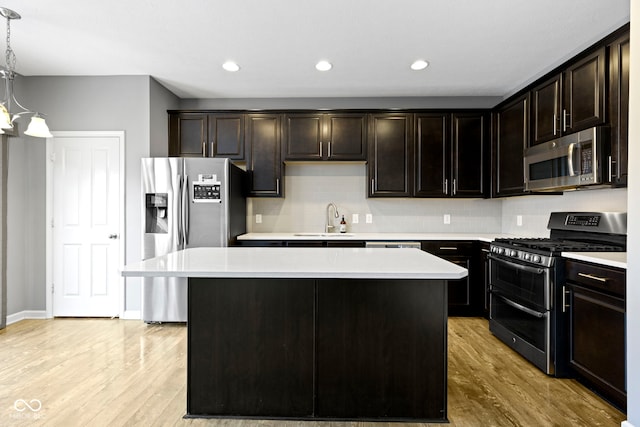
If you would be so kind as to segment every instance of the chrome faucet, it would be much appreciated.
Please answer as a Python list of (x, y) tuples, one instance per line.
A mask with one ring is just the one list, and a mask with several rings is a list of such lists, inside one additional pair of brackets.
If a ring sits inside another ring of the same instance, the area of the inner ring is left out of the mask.
[(333, 203), (332, 202), (327, 205), (326, 210), (326, 218), (325, 233), (329, 233), (331, 229), (335, 228), (332, 222), (330, 215), (330, 211), (331, 207), (333, 207), (334, 213), (334, 217), (337, 218), (339, 217), (339, 212), (338, 214), (337, 206)]

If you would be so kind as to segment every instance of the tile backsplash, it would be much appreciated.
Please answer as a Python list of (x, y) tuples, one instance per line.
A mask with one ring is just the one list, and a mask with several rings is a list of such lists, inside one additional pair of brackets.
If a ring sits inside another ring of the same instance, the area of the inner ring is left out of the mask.
[[(251, 198), (248, 205), (248, 232), (322, 232), (325, 228), (327, 203), (333, 202), (337, 205), (340, 216), (344, 215), (350, 232), (500, 232), (502, 217), (501, 202), (496, 200), (468, 199), (366, 198), (366, 163), (307, 163), (286, 163), (285, 182), (285, 198)], [(359, 224), (352, 224), (352, 214), (359, 214)], [(255, 214), (262, 215), (262, 223), (256, 225)], [(365, 223), (367, 213), (372, 215), (372, 224)], [(444, 214), (450, 215), (450, 224), (444, 224)], [(335, 226), (340, 220), (333, 218)]]
[[(542, 231), (544, 236), (549, 236), (546, 228), (550, 213), (554, 211), (573, 211), (584, 212), (588, 211), (603, 212), (610, 211), (627, 212), (627, 188), (621, 189), (603, 189), (568, 191), (561, 195), (534, 195), (509, 198), (505, 198), (502, 203), (502, 229), (503, 233), (537, 235)], [(522, 216), (522, 226), (517, 225), (517, 216)]]
[[(285, 164), (285, 198), (250, 198), (248, 204), (247, 232), (324, 232), (327, 204), (332, 202), (337, 205), (340, 216), (344, 215), (350, 232), (473, 232), (544, 236), (549, 235), (546, 227), (550, 211), (626, 211), (627, 201), (627, 189), (590, 190), (566, 192), (562, 195), (525, 196), (499, 199), (366, 198), (366, 163), (301, 162)], [(352, 214), (358, 214), (359, 224), (352, 223)], [(367, 213), (372, 215), (372, 224), (365, 223)], [(450, 215), (450, 224), (444, 224), (445, 215)], [(256, 223), (256, 213), (261, 215), (261, 223)], [(337, 228), (340, 219), (332, 218)]]

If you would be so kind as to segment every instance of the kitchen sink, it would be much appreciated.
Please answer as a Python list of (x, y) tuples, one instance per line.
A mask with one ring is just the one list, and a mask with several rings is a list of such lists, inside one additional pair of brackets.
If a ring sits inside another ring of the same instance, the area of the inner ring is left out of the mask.
[(331, 238), (352, 237), (355, 235), (348, 233), (295, 233), (292, 235), (299, 237), (314, 237)]

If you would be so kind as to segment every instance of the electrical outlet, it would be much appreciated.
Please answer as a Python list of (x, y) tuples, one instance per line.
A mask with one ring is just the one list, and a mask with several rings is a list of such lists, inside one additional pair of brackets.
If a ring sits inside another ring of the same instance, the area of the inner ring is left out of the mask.
[(357, 213), (353, 213), (355, 214), (352, 214), (352, 224), (356, 224), (359, 223), (359, 215)]
[(373, 221), (373, 219), (372, 214), (368, 213), (365, 218), (367, 224), (371, 224)]
[(255, 220), (256, 224), (261, 224), (262, 222), (262, 215), (260, 214), (256, 214), (255, 216)]
[(451, 222), (451, 215), (449, 214), (444, 214), (443, 219), (444, 224), (450, 224)]
[(522, 216), (523, 215), (518, 215), (517, 214), (516, 219), (517, 226), (521, 226), (523, 225)]

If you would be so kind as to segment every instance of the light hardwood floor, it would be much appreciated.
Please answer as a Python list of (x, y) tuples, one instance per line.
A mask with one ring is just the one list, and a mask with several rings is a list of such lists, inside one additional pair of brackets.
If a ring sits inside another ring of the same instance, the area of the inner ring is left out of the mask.
[[(183, 419), (186, 405), (186, 327), (171, 325), (147, 325), (139, 321), (96, 319), (57, 319), (53, 320), (25, 320), (9, 326), (0, 332), (0, 426), (204, 426), (245, 427), (251, 426), (358, 427), (415, 427), (429, 424), (351, 422), (317, 422)], [(448, 413), (451, 426), (619, 426), (625, 416), (573, 380), (547, 377), (492, 336), (486, 320), (479, 318), (449, 318)], [(41, 404), (40, 410), (32, 411), (22, 401), (36, 409)]]

